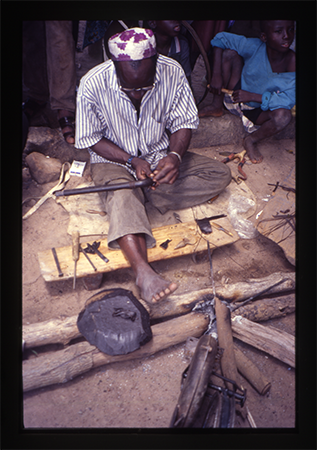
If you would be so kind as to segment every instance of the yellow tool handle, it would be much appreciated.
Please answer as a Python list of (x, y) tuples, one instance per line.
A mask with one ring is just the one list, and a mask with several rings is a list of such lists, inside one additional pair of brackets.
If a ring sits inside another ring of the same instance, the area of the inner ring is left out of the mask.
[(78, 231), (76, 231), (72, 233), (72, 257), (74, 261), (78, 261), (79, 257), (79, 239), (80, 235)]
[(232, 90), (230, 90), (223, 88), (222, 87), (221, 92), (227, 94), (232, 95), (234, 91)]

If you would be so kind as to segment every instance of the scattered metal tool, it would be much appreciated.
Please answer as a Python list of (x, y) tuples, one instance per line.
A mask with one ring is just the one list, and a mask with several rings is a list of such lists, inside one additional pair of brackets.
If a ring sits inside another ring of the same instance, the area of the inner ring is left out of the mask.
[(160, 247), (166, 250), (168, 248), (168, 244), (173, 240), (168, 239), (167, 240), (160, 244)]
[(62, 271), (61, 270), (57, 255), (56, 250), (55, 248), (51, 248), (54, 258), (55, 262), (58, 272), (59, 277), (62, 277), (63, 275)]
[(234, 386), (234, 391), (230, 390), (230, 389), (215, 385), (209, 382), (208, 386), (219, 391), (220, 392), (225, 393), (230, 397), (234, 396), (237, 401), (239, 402), (241, 407), (243, 407), (245, 403), (246, 399), (247, 390), (245, 389), (242, 391), (234, 380), (229, 379), (213, 371), (212, 370), (212, 374), (230, 383)]
[(73, 285), (73, 289), (75, 289), (76, 283), (76, 272), (77, 262), (79, 259), (79, 239), (80, 235), (78, 231), (76, 231), (72, 233), (72, 257), (74, 261), (74, 270)]
[(227, 216), (224, 214), (219, 214), (221, 215), (217, 215), (206, 218), (200, 219), (195, 219), (196, 222), (199, 227), (201, 232), (204, 234), (209, 234), (213, 231), (212, 230), (210, 223), (210, 220), (214, 220), (225, 217)]
[(79, 245), (79, 251), (83, 253), (88, 261), (91, 265), (93, 267), (94, 271), (97, 271), (97, 269), (92, 262), (89, 257), (85, 249), (82, 248), (80, 244)]
[(274, 193), (278, 187), (282, 188), (283, 190), (293, 192), (295, 194), (296, 194), (296, 190), (294, 188), (285, 186), (279, 184), (279, 182), (278, 182), (275, 184), (267, 183), (268, 185), (273, 186), (275, 187), (273, 191)]
[(240, 174), (237, 178), (238, 179), (246, 181), (247, 177), (245, 173), (242, 168), (246, 161), (245, 157), (246, 151), (247, 150), (244, 150), (238, 153), (231, 153), (228, 157), (221, 161), (222, 163), (226, 163), (233, 160), (238, 158), (238, 170)]
[(219, 230), (224, 232), (225, 233), (230, 236), (234, 236), (233, 235), (232, 233), (228, 231), (224, 228), (218, 224), (213, 222), (211, 222), (211, 226), (212, 226)]
[(100, 242), (97, 243), (96, 241), (91, 244), (87, 243), (87, 247), (84, 249), (87, 253), (96, 254), (105, 262), (108, 263), (109, 261), (109, 259), (102, 254), (98, 249), (100, 245)]

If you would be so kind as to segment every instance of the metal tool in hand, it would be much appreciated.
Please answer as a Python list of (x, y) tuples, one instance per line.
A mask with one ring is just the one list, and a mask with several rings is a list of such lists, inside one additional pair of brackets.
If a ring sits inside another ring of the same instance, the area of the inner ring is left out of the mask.
[(75, 189), (71, 189), (58, 192), (55, 193), (56, 197), (64, 196), (68, 196), (82, 194), (95, 193), (107, 191), (111, 191), (125, 189), (134, 189), (140, 187), (148, 187), (154, 184), (153, 180), (150, 178), (145, 178), (147, 179), (117, 184), (110, 184), (99, 186), (93, 186)]
[(109, 259), (102, 254), (98, 249), (100, 245), (100, 242), (97, 243), (96, 241), (92, 244), (90, 244), (88, 243), (86, 248), (84, 249), (87, 253), (96, 254), (105, 262), (108, 263), (109, 261)]

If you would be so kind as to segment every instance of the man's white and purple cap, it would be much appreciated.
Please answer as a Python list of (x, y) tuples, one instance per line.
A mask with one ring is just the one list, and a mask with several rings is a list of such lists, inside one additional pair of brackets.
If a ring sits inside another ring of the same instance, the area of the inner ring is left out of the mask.
[(141, 60), (152, 57), (156, 54), (156, 42), (154, 34), (152, 30), (137, 27), (128, 29), (111, 37), (108, 41), (108, 47), (113, 61), (124, 61)]

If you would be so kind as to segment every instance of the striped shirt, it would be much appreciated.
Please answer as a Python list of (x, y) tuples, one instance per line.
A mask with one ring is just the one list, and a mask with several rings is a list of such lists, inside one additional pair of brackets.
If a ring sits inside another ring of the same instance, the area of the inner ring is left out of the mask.
[[(151, 170), (155, 168), (160, 159), (167, 155), (169, 140), (166, 129), (173, 133), (183, 128), (196, 129), (199, 123), (198, 113), (192, 93), (184, 72), (179, 63), (170, 58), (158, 55), (154, 87), (143, 96), (138, 120), (136, 109), (126, 94), (121, 90), (113, 62), (110, 59), (90, 70), (81, 80), (77, 95), (76, 126), (76, 141), (75, 146), (79, 149), (88, 148), (91, 163), (97, 163), (101, 162), (119, 164), (108, 160), (96, 154), (90, 147), (94, 145), (104, 137), (111, 141), (132, 156), (143, 157), (151, 166)], [(132, 169), (131, 173), (135, 174)]]

